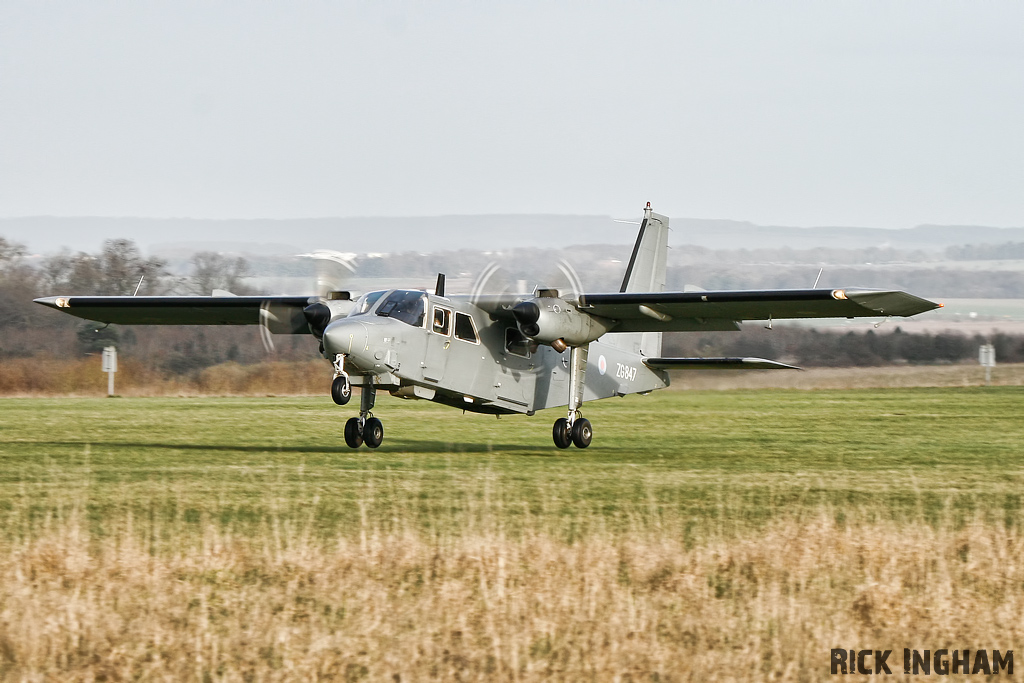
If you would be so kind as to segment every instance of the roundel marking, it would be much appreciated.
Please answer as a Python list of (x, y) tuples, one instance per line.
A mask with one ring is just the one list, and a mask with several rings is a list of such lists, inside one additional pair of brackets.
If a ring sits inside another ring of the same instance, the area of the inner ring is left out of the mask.
[(604, 356), (600, 354), (598, 361), (598, 370), (602, 376), (606, 374), (607, 368), (607, 362)]

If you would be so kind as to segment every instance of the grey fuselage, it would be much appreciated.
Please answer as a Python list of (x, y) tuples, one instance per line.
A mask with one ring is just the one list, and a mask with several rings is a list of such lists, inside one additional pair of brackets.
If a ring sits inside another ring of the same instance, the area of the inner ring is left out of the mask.
[[(522, 336), (513, 318), (506, 314), (493, 315), (474, 304), (469, 297), (442, 297), (415, 290), (391, 290), (368, 293), (352, 304), (348, 316), (329, 323), (323, 337), (325, 358), (345, 355), (345, 368), (355, 386), (372, 385), (400, 397), (425, 399), (479, 413), (498, 414), (521, 413), (532, 414), (537, 410), (568, 405), (569, 353), (560, 354), (549, 346), (532, 343)], [(646, 367), (641, 355), (600, 340), (590, 343), (584, 391), (584, 401), (653, 391), (669, 385), (667, 372)]]

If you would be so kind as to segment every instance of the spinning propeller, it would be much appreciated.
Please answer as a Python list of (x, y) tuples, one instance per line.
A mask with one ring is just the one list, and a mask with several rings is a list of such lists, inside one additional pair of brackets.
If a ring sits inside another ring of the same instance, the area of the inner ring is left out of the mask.
[(576, 270), (566, 260), (559, 260), (555, 265), (555, 273), (545, 278), (516, 277), (508, 268), (495, 262), (489, 263), (473, 285), (471, 299), (474, 304), (491, 311), (506, 310), (511, 312), (521, 333), (532, 342), (550, 345), (560, 353), (570, 346), (585, 345), (608, 331), (610, 325), (578, 309), (583, 288), (581, 280)]
[(506, 265), (497, 261), (490, 261), (473, 283), (470, 296), (474, 304), (492, 305), (500, 301), (503, 307), (507, 308), (522, 300), (536, 296), (538, 292), (543, 291), (564, 299), (568, 302), (577, 302), (583, 288), (581, 280), (575, 269), (568, 261), (561, 259), (556, 262), (548, 275), (539, 277), (529, 272), (529, 267)]
[[(305, 308), (302, 313), (305, 322), (318, 340), (322, 338), (324, 330), (336, 314), (345, 315), (348, 311), (348, 306), (331, 305), (333, 301), (348, 301), (348, 293), (341, 289), (356, 271), (354, 254), (322, 249), (297, 256), (313, 259), (315, 271), (315, 289), (317, 300)], [(261, 340), (267, 353), (275, 351), (272, 335), (276, 328), (284, 329), (294, 327), (298, 322), (289, 311), (277, 311), (269, 301), (261, 305), (259, 330)]]

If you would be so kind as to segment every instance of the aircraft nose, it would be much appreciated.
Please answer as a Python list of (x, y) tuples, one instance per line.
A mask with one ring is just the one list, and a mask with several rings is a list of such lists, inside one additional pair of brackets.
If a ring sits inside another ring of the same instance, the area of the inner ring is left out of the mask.
[(345, 354), (358, 363), (363, 356), (369, 353), (368, 344), (368, 333), (365, 325), (359, 322), (342, 320), (331, 324), (325, 330), (323, 340), (328, 357), (338, 354)]

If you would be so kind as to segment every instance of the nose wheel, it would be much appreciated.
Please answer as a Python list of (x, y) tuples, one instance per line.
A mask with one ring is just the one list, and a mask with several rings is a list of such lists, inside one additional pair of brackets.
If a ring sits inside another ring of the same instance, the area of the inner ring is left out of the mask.
[(331, 394), (333, 401), (338, 405), (345, 405), (351, 400), (352, 392), (352, 385), (347, 376), (338, 376), (332, 381)]
[(336, 354), (335, 358), (331, 361), (334, 367), (334, 376), (331, 387), (331, 395), (334, 402), (338, 405), (345, 405), (350, 401), (352, 394), (352, 385), (349, 376), (344, 367), (345, 357), (343, 354)]

